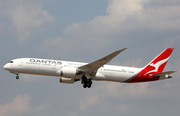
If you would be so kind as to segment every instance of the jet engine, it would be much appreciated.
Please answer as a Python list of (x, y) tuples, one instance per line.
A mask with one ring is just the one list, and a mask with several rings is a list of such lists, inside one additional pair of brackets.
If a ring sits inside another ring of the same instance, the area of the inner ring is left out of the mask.
[(75, 77), (76, 76), (78, 72), (77, 68), (69, 67), (63, 67), (65, 68), (61, 68), (61, 73), (59, 74), (63, 77)]
[(71, 84), (73, 84), (75, 81), (75, 79), (71, 78), (66, 78), (60, 77), (60, 83)]

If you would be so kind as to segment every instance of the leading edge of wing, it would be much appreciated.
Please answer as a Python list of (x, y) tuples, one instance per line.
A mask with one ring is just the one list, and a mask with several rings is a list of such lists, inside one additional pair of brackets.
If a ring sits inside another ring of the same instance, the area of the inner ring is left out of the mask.
[(110, 61), (120, 53), (123, 51), (127, 49), (128, 48), (123, 48), (125, 49), (118, 50), (100, 59), (91, 63), (78, 67), (79, 70), (82, 71), (86, 73), (90, 73), (90, 74), (97, 71), (97, 70), (105, 64), (109, 62)]

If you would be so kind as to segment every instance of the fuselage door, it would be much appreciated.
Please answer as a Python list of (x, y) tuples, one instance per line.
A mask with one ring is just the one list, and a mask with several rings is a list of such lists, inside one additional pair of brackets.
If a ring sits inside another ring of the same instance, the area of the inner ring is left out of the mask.
[(19, 66), (23, 66), (23, 62), (24, 64), (23, 60), (19, 60)]

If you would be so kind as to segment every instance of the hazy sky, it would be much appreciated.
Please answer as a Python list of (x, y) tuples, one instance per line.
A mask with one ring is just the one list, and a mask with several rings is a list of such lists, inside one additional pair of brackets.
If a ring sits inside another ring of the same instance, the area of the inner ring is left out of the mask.
[[(0, 59), (0, 116), (53, 116), (59, 115), (62, 116), (120, 116), (118, 115), (127, 116), (179, 116), (180, 112), (180, 51), (180, 0), (0, 0), (0, 51), (1, 55)], [(79, 81), (71, 85), (59, 83), (59, 77), (53, 77), (30, 75), (24, 75), (20, 74), (20, 79), (16, 81), (15, 76), (2, 68), (9, 61), (16, 58), (25, 57), (47, 58), (74, 61), (92, 62), (110, 53), (128, 46), (128, 49), (124, 51), (111, 61), (110, 64), (140, 67), (144, 66), (167, 47), (173, 47), (175, 49), (164, 71), (173, 70), (178, 71), (172, 75), (173, 79), (147, 83), (127, 84), (108, 82), (93, 82), (92, 89), (84, 89)]]

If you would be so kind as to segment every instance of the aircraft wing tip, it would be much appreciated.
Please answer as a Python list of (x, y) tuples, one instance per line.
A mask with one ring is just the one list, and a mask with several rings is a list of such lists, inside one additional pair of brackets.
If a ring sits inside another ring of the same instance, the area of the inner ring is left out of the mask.
[(124, 48), (117, 51), (123, 51), (129, 48), (126, 48), (128, 47)]

